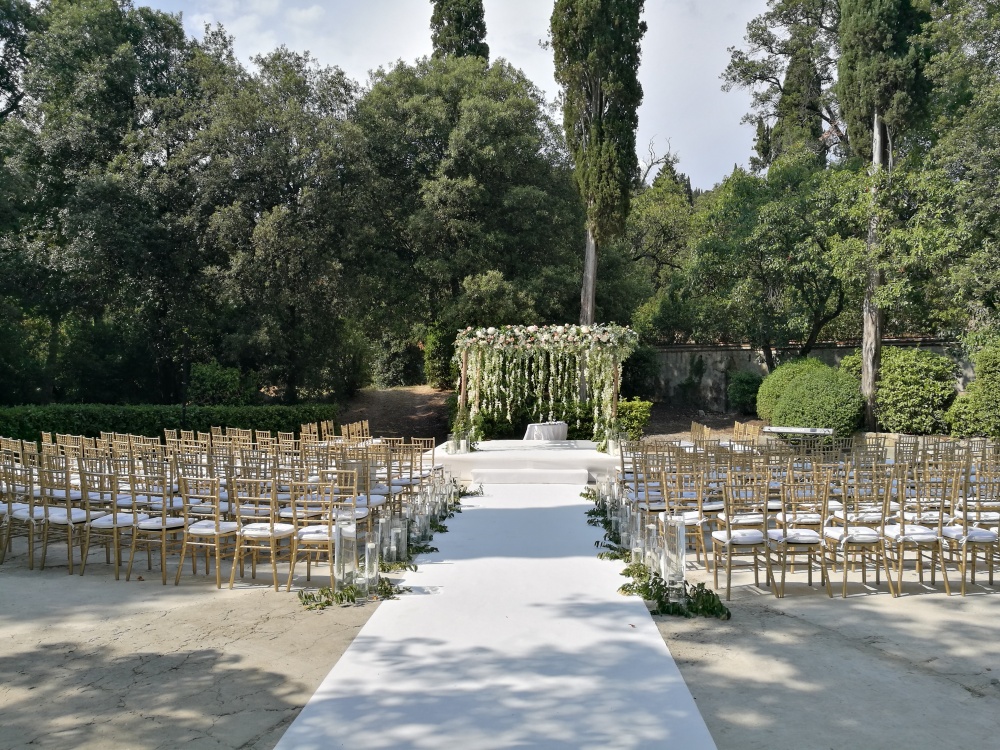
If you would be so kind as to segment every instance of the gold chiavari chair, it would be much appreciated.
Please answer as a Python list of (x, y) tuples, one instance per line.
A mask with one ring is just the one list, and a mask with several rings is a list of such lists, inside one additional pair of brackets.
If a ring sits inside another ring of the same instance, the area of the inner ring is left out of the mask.
[(775, 517), (775, 528), (767, 530), (769, 549), (781, 566), (781, 581), (773, 587), (775, 596), (780, 598), (785, 596), (786, 574), (789, 563), (802, 556), (806, 557), (807, 585), (812, 586), (814, 564), (818, 563), (821, 573), (821, 582), (825, 584), (828, 596), (832, 597), (832, 590), (826, 563), (824, 540), (821, 534), (828, 513), (829, 479), (823, 472), (816, 472), (808, 480), (784, 481), (781, 486), (781, 510)]
[[(354, 569), (357, 570), (358, 525), (369, 520), (369, 509), (357, 507), (357, 478), (354, 471), (338, 470), (326, 474), (319, 483), (297, 483), (293, 486), (292, 499), (297, 515), (296, 553), (292, 560), (289, 581), (293, 579), (296, 565), (303, 558), (307, 563), (307, 582), (311, 577), (311, 565), (324, 559), (330, 564), (330, 585), (332, 589), (336, 586), (335, 570), (336, 538), (353, 540), (355, 553)], [(306, 508), (308, 513), (303, 515), (300, 508)]]
[(175, 497), (173, 490), (174, 482), (171, 476), (171, 462), (154, 456), (148, 456), (140, 463), (141, 473), (137, 472), (129, 477), (129, 491), (134, 507), (143, 507), (148, 516), (145, 520), (138, 521), (132, 534), (126, 580), (130, 580), (136, 554), (140, 549), (147, 552), (147, 567), (151, 569), (151, 555), (153, 550), (159, 551), (162, 585), (167, 584), (167, 556), (172, 553), (179, 554), (183, 543), (183, 531), (190, 521), (184, 517), (184, 501), (182, 497)]
[[(272, 570), (272, 581), (275, 591), (279, 590), (277, 564), (283, 555), (291, 563), (296, 551), (296, 528), (293, 517), (290, 521), (282, 520), (275, 482), (266, 478), (235, 477), (229, 498), (239, 506), (241, 520), (255, 520), (241, 523), (238, 528), (235, 557), (230, 576), (230, 588), (234, 587), (237, 565), (242, 579), (245, 572), (245, 558), (249, 554), (251, 562), (251, 578), (256, 579), (256, 569), (260, 556), (265, 555), (270, 559)], [(290, 568), (286, 591), (291, 589), (292, 573)], [(250, 515), (244, 519), (243, 514), (244, 509), (249, 510)]]
[(232, 513), (229, 502), (223, 501), (220, 492), (221, 486), (219, 477), (193, 478), (180, 475), (181, 494), (183, 501), (183, 516), (185, 523), (181, 546), (181, 553), (174, 585), (179, 584), (186, 555), (191, 547), (193, 572), (197, 574), (197, 552), (200, 548), (205, 553), (206, 573), (210, 570), (210, 556), (214, 559), (217, 588), (221, 588), (221, 565), (225, 557), (232, 554), (234, 561), (239, 530), (239, 504), (232, 503)]
[(973, 470), (961, 480), (952, 516), (952, 523), (942, 528), (945, 548), (953, 560), (957, 554), (961, 585), (961, 595), (966, 596), (968, 580), (975, 586), (979, 554), (983, 555), (983, 561), (987, 568), (989, 584), (993, 586), (995, 562), (1000, 552), (998, 529), (1000, 522), (1000, 474), (995, 467), (985, 467), (981, 464), (973, 466)]
[(724, 511), (721, 515), (722, 527), (711, 533), (713, 552), (713, 577), (715, 589), (719, 586), (718, 580), (720, 563), (724, 560), (726, 573), (726, 600), (731, 598), (732, 567), (735, 558), (749, 557), (753, 568), (755, 584), (759, 586), (759, 563), (764, 562), (768, 584), (773, 580), (767, 533), (767, 487), (759, 481), (745, 481), (738, 483), (727, 483), (724, 492)]

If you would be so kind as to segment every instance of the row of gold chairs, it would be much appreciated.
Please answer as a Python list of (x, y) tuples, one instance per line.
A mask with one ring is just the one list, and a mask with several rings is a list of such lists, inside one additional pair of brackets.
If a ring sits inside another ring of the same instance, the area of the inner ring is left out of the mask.
[[(922, 581), (925, 562), (929, 562), (932, 578), (940, 571), (950, 592), (945, 563), (958, 567), (964, 595), (968, 578), (975, 582), (977, 559), (987, 565), (992, 585), (1000, 513), (1000, 466), (984, 459), (990, 451), (923, 451), (919, 461), (887, 463), (879, 441), (852, 444), (853, 451), (831, 461), (822, 452), (809, 456), (765, 444), (753, 449), (730, 450), (704, 441), (623, 445), (621, 472), (622, 491), (638, 513), (683, 518), (699, 560), (708, 563), (705, 533), (712, 541), (713, 572), (718, 586), (719, 560), (726, 564), (728, 597), (733, 557), (749, 555), (756, 575), (765, 553), (782, 558), (782, 585), (774, 591), (783, 595), (785, 562), (799, 554), (807, 555), (811, 581), (812, 564), (820, 564), (822, 578), (829, 588), (826, 564), (845, 558), (843, 592), (847, 593), (847, 559), (865, 575), (872, 561), (877, 578), (884, 567), (891, 593), (898, 595), (888, 568), (893, 565), (898, 582), (902, 580), (906, 553), (917, 552), (916, 566)], [(865, 511), (851, 508), (852, 501), (877, 493)], [(941, 455), (961, 455), (950, 460)], [(768, 581), (772, 580), (768, 561)]]
[[(39, 446), (29, 441), (3, 440), (0, 444), (1, 563), (17, 536), (27, 539), (29, 567), (34, 567), (36, 547), (40, 547), (42, 568), (51, 543), (65, 540), (70, 573), (74, 571), (75, 552), (79, 550), (81, 574), (92, 546), (103, 546), (118, 578), (126, 545), (129, 550), (127, 580), (131, 574), (136, 554), (145, 551), (150, 568), (152, 553), (159, 552), (162, 579), (166, 584), (168, 554), (179, 553), (178, 582), (187, 552), (204, 550), (208, 573), (210, 557), (214, 557), (217, 585), (221, 585), (220, 558), (231, 555), (241, 570), (249, 552), (255, 576), (257, 557), (267, 554), (271, 557), (275, 587), (278, 583), (275, 564), (282, 555), (291, 562), (289, 586), (299, 551), (303, 551), (308, 577), (312, 563), (331, 550), (333, 535), (327, 532), (332, 518), (349, 519), (349, 533), (368, 533), (373, 517), (399, 511), (431, 474), (434, 439), (400, 441), (361, 440), (254, 442), (248, 448), (240, 432), (200, 440), (195, 436), (167, 435), (167, 444), (127, 436), (53, 441)], [(197, 571), (196, 556), (191, 555), (193, 570)]]

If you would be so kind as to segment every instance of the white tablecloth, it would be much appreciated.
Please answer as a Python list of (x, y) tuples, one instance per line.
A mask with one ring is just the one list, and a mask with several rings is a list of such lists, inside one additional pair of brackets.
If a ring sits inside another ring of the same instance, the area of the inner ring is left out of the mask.
[(566, 422), (550, 422), (546, 423), (533, 423), (528, 425), (525, 435), (523, 440), (548, 440), (563, 441), (567, 439), (568, 425)]

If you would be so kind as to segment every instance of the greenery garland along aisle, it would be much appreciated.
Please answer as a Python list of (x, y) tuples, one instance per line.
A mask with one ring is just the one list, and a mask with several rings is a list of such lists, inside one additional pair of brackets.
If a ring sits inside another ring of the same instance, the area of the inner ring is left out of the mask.
[(611, 324), (596, 325), (507, 326), (463, 329), (456, 339), (456, 359), (465, 378), (469, 420), (482, 413), (511, 420), (513, 415), (524, 410), (539, 421), (552, 420), (576, 412), (581, 403), (580, 376), (582, 371), (587, 385), (587, 404), (593, 411), (595, 439), (605, 438), (611, 429), (612, 412), (621, 378), (621, 365), (638, 345), (638, 335), (630, 328)]

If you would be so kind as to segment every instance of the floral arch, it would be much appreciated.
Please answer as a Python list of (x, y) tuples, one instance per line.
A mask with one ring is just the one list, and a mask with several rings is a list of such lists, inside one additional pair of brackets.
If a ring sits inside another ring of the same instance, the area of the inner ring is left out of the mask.
[[(595, 437), (604, 437), (616, 415), (622, 364), (637, 346), (639, 336), (630, 328), (614, 325), (532, 325), (479, 328), (460, 331), (456, 340), (456, 357), (460, 364), (460, 408), (471, 420), (479, 412), (511, 419), (513, 414), (525, 410), (539, 420), (552, 420), (585, 403), (593, 410)], [(581, 390), (585, 393), (585, 401), (581, 400)]]

